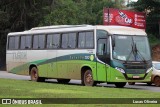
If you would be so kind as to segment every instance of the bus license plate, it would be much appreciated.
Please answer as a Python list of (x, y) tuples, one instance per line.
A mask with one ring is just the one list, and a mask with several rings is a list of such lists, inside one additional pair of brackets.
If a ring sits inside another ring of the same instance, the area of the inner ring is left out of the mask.
[(138, 76), (133, 76), (133, 78), (141, 78)]

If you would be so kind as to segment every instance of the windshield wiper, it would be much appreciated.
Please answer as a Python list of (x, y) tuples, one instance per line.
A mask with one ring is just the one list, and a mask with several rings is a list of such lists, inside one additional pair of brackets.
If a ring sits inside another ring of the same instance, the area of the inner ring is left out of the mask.
[(146, 63), (146, 61), (142, 54), (141, 54), (137, 48), (136, 43), (132, 43), (134, 44), (131, 44), (132, 49), (128, 57), (127, 58), (126, 62), (129, 60), (133, 52), (133, 54), (136, 61), (137, 54), (138, 55), (139, 55), (142, 61)]
[(131, 48), (132, 48), (130, 53), (129, 54), (129, 55), (126, 60), (125, 62), (127, 63), (127, 60), (128, 62), (130, 58), (132, 53), (133, 53), (134, 56), (134, 45), (133, 38), (132, 36), (132, 41)]
[(134, 48), (132, 43), (131, 46), (132, 47), (131, 52), (130, 51), (128, 58), (127, 56), (126, 62), (130, 59), (132, 52), (134, 55)]
[(136, 55), (139, 54), (139, 56), (140, 56), (142, 61), (146, 63), (146, 61), (142, 54), (141, 54), (137, 48), (136, 42), (134, 45), (134, 53), (135, 51), (134, 55), (136, 59)]

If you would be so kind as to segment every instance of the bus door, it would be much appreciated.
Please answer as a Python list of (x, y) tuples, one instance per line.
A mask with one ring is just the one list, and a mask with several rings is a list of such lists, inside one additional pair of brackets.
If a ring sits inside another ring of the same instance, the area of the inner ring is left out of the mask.
[(98, 81), (107, 81), (107, 72), (109, 69), (108, 70), (109, 66), (110, 65), (108, 65), (110, 60), (109, 51), (109, 39), (107, 38), (99, 38), (97, 41), (97, 77)]

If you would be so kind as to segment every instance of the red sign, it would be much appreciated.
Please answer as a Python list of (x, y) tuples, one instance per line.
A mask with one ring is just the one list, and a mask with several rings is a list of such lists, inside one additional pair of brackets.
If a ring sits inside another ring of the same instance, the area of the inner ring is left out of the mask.
[(141, 29), (145, 29), (146, 27), (146, 20), (145, 13), (139, 12), (135, 12), (131, 11), (123, 10), (108, 8), (104, 8), (103, 15), (103, 24), (106, 25), (116, 25), (127, 26)]

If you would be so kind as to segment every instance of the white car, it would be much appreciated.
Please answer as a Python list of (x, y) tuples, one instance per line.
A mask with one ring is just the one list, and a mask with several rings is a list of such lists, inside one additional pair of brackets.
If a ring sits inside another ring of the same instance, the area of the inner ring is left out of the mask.
[[(160, 87), (160, 62), (156, 61), (152, 61), (153, 66), (153, 70), (151, 78), (151, 82), (146, 83), (149, 85), (151, 85), (152, 83), (155, 84), (155, 86)], [(133, 85), (136, 83), (134, 82), (128, 82), (129, 85)]]
[(156, 61), (152, 61), (153, 65), (153, 70), (151, 80), (151, 82), (155, 84), (155, 86), (159, 86), (160, 88), (160, 62)]

